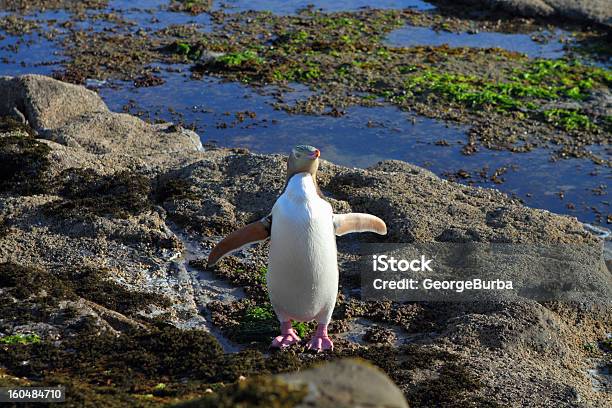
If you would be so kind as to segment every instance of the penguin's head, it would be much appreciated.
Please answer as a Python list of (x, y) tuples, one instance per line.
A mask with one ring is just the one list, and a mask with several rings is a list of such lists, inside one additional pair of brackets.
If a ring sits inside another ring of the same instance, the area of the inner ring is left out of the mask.
[(305, 172), (310, 173), (316, 181), (316, 174), (319, 164), (320, 151), (313, 146), (305, 145), (300, 145), (293, 148), (289, 157), (287, 164), (287, 180), (289, 180), (293, 175)]

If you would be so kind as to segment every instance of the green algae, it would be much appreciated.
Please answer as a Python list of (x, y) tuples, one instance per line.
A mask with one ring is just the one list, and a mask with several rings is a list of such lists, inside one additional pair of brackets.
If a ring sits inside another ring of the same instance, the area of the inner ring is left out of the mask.
[(589, 119), (589, 117), (574, 110), (561, 109), (557, 109), (544, 110), (543, 114), (547, 121), (568, 131), (580, 129), (585, 130), (591, 130), (597, 126)]
[[(244, 342), (260, 342), (266, 345), (276, 336), (280, 333), (280, 325), (277, 317), (270, 303), (265, 303), (261, 305), (255, 305), (247, 308), (237, 328), (231, 331), (232, 338)], [(315, 326), (315, 322), (303, 322), (293, 321), (292, 326), (299, 338), (303, 338), (312, 332)]]
[(312, 332), (314, 324), (313, 322), (307, 323), (309, 322), (299, 322), (295, 321), (291, 323), (293, 328), (296, 332), (299, 338), (305, 338), (308, 334)]
[(190, 44), (179, 41), (177, 41), (171, 45), (172, 46), (167, 47), (170, 52), (185, 57), (189, 60), (193, 61), (197, 60), (202, 56), (203, 48), (195, 46), (191, 46)]
[(0, 338), (0, 344), (13, 345), (23, 345), (40, 343), (41, 340), (39, 336), (35, 334), (18, 334), (14, 335), (11, 335)]
[(215, 62), (224, 66), (231, 69), (238, 68), (243, 68), (250, 65), (259, 65), (265, 62), (263, 58), (259, 57), (256, 51), (252, 50), (245, 50), (240, 52), (233, 52), (216, 58)]
[(267, 267), (262, 266), (261, 268), (260, 266), (258, 273), (259, 271), (258, 279), (259, 281), (262, 285), (266, 285), (267, 283)]
[(254, 308), (248, 309), (242, 318), (239, 317), (238, 323), (232, 327), (227, 328), (228, 337), (241, 343), (258, 343), (263, 346), (267, 347), (271, 340), (280, 333), (280, 325), (274, 314), (267, 311), (259, 314), (258, 310), (262, 307), (256, 306)]
[[(498, 112), (519, 111), (519, 117), (524, 119), (528, 115), (535, 119), (544, 118), (544, 121), (568, 131), (578, 130), (595, 131), (601, 128), (586, 115), (564, 109), (555, 109), (543, 110), (543, 105), (549, 101), (557, 101), (565, 98), (584, 101), (596, 82), (608, 85), (610, 81), (609, 74), (600, 69), (587, 68), (577, 62), (569, 63), (561, 61), (536, 60), (523, 70), (513, 70), (508, 82), (497, 82), (487, 81), (472, 75), (441, 73), (434, 69), (416, 72), (412, 69), (400, 68), (400, 72), (409, 74), (405, 78), (403, 92), (398, 95), (390, 91), (385, 91), (379, 94), (394, 103), (400, 103), (413, 96), (434, 94), (442, 96), (449, 102), (454, 102), (471, 109), (492, 108)], [(603, 127), (609, 126), (605, 122), (601, 121)]]
[(273, 319), (275, 315), (273, 310), (271, 304), (267, 304), (263, 306), (254, 306), (248, 309), (245, 314), (245, 319), (252, 321), (263, 321)]

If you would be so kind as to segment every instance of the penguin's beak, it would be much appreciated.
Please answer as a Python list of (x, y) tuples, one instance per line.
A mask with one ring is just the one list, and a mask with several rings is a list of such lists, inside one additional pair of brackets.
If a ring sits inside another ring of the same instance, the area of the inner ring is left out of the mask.
[(320, 151), (317, 149), (316, 148), (314, 152), (310, 154), (310, 158), (314, 160), (315, 159), (320, 157)]

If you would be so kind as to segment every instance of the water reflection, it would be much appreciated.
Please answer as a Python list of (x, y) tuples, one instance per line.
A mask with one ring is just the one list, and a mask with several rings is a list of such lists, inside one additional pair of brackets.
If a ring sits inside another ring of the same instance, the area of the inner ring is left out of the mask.
[(451, 47), (500, 48), (525, 54), (533, 58), (538, 57), (555, 59), (564, 56), (563, 45), (559, 40), (562, 31), (558, 30), (552, 38), (546, 42), (534, 41), (529, 34), (514, 34), (491, 32), (482, 32), (475, 34), (438, 31), (425, 27), (406, 26), (390, 33), (385, 42), (389, 45), (399, 47), (408, 47), (422, 45), (436, 46), (447, 44)]

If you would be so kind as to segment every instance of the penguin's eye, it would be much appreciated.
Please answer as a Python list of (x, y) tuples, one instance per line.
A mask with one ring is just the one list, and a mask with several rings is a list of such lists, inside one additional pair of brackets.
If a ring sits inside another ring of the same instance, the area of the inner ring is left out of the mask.
[(299, 153), (295, 153), (295, 157), (299, 159), (300, 157), (301, 159), (301, 154)]

